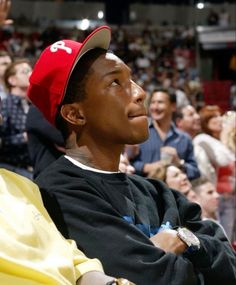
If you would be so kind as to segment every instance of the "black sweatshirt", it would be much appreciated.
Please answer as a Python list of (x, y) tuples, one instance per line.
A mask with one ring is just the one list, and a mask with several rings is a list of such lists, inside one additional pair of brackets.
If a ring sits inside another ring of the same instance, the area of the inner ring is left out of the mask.
[[(203, 221), (199, 218), (201, 213), (199, 206), (189, 202), (178, 192), (168, 189), (164, 183), (156, 180), (149, 180), (135, 175), (129, 176), (123, 173), (105, 174), (81, 169), (62, 156), (39, 176), (36, 181), (40, 188), (45, 205), (55, 223), (64, 236), (75, 240), (78, 246), (87, 256), (99, 258), (103, 264), (106, 273), (113, 276), (121, 276), (133, 281), (138, 285), (189, 285), (202, 284), (211, 285), (234, 285), (236, 281), (235, 254), (220, 227), (212, 221)], [(164, 227), (175, 228), (179, 226), (185, 226), (197, 235), (201, 243), (201, 249), (196, 252), (179, 255), (167, 253), (153, 245), (149, 238)]]
[(56, 148), (56, 144), (57, 145), (64, 148), (64, 140), (60, 132), (46, 120), (41, 112), (33, 105), (31, 105), (27, 117), (26, 124), (26, 128), (28, 136), (28, 148), (30, 157), (34, 170), (34, 177), (37, 177), (38, 174), (63, 154), (63, 153)]

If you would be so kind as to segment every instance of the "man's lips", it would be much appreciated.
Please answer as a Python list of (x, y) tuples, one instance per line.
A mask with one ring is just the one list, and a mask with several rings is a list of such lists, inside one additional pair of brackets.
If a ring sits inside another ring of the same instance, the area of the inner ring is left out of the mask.
[(139, 111), (128, 114), (128, 116), (130, 119), (140, 117), (147, 117), (147, 112), (144, 110), (140, 111)]
[(144, 114), (141, 115), (136, 115), (127, 117), (130, 119), (132, 119), (144, 117), (146, 118), (148, 116)]

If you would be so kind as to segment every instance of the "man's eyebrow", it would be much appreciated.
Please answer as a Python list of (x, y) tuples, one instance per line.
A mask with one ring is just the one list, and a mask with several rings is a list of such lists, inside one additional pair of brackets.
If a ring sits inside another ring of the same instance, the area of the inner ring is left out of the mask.
[[(101, 77), (103, 78), (111, 75), (115, 75), (123, 73), (123, 70), (119, 68), (115, 69), (106, 73)], [(131, 70), (128, 66), (127, 68), (127, 72), (129, 73), (130, 76), (131, 74)]]

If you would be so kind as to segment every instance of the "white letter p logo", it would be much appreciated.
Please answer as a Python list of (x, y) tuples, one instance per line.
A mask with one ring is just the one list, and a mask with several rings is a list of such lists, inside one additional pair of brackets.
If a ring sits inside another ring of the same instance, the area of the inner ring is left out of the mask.
[(57, 52), (59, 49), (64, 50), (69, 54), (73, 53), (72, 52), (72, 49), (68, 47), (65, 46), (65, 42), (61, 41), (58, 41), (51, 45), (50, 50), (52, 52)]

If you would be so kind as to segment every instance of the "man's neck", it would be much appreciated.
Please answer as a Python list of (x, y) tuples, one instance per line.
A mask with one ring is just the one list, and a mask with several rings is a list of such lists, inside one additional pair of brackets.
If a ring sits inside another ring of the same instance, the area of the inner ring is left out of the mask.
[(165, 139), (167, 134), (170, 129), (171, 125), (171, 120), (167, 119), (168, 120), (157, 121), (153, 121), (153, 124), (155, 128), (159, 134), (162, 140), (164, 140)]
[(14, 95), (22, 98), (26, 98), (26, 93), (27, 91), (24, 87), (24, 89), (17, 87), (13, 87), (12, 89), (11, 87), (10, 93)]
[(118, 172), (119, 170), (120, 153), (115, 154), (115, 152), (111, 152), (107, 151), (106, 153), (96, 148), (89, 149), (87, 146), (83, 146), (79, 147), (74, 148), (66, 148), (66, 155), (87, 166), (101, 170), (106, 171), (114, 172)]
[(192, 139), (199, 133), (193, 130), (185, 130), (179, 127), (177, 128), (184, 132), (188, 133)]
[(216, 212), (215, 214), (214, 212), (212, 213), (207, 212), (202, 209), (202, 218), (210, 219), (217, 220)]

